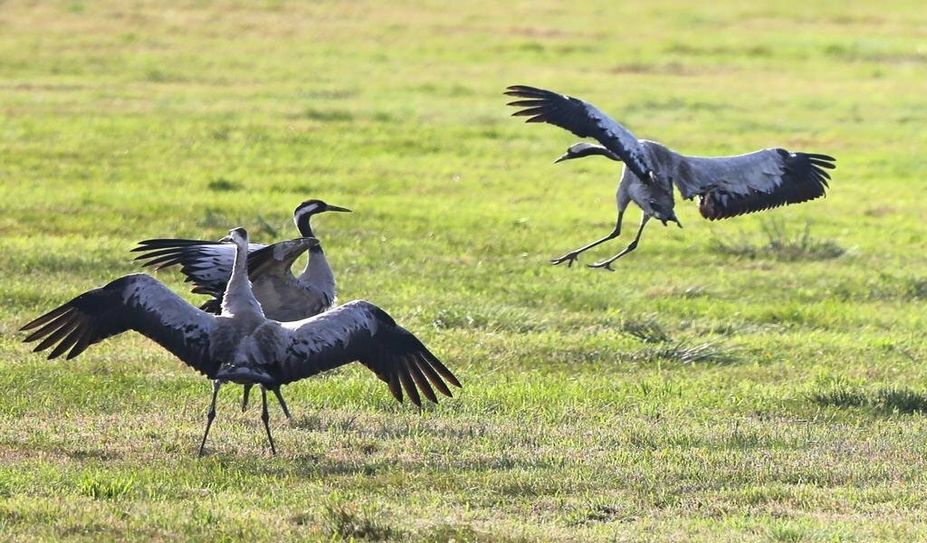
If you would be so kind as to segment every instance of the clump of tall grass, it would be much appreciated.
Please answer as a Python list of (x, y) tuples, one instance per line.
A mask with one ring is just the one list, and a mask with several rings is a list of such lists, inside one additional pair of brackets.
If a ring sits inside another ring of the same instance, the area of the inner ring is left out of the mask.
[(670, 341), (672, 339), (667, 330), (653, 317), (646, 317), (642, 318), (631, 318), (623, 320), (620, 326), (620, 331), (645, 343), (661, 343)]
[(620, 326), (620, 331), (645, 343), (647, 347), (632, 354), (632, 358), (639, 361), (649, 362), (661, 360), (678, 362), (684, 364), (692, 364), (700, 362), (707, 362), (725, 364), (735, 362), (737, 358), (737, 350), (722, 340), (710, 340), (704, 341), (688, 338), (675, 339), (666, 328), (653, 317), (631, 318), (623, 320)]
[(913, 414), (918, 413), (927, 413), (927, 395), (907, 388), (891, 387), (883, 387), (876, 390), (869, 390), (859, 387), (854, 387), (844, 383), (837, 383), (826, 388), (809, 393), (809, 399), (815, 404), (828, 407), (847, 408), (866, 408), (889, 413)]
[(702, 362), (720, 364), (729, 364), (737, 361), (737, 349), (721, 341), (697, 341), (689, 339), (682, 339), (650, 347), (634, 353), (633, 358), (641, 361), (650, 362), (661, 360), (675, 362), (683, 364), (693, 364)]

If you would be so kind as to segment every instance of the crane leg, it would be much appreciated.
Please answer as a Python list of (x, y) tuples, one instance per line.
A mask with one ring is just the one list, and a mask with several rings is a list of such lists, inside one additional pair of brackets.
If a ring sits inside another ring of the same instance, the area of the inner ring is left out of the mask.
[(601, 268), (611, 271), (615, 271), (611, 266), (612, 263), (621, 257), (635, 250), (641, 237), (644, 228), (650, 218), (650, 215), (643, 214), (638, 232), (634, 239), (627, 247), (617, 254), (606, 260), (589, 265), (590, 268)]
[(212, 384), (213, 386), (213, 392), (210, 407), (207, 414), (207, 423), (200, 447), (198, 456), (202, 457), (204, 453), (204, 449), (208, 434), (216, 413), (216, 401), (218, 392), (221, 386), (221, 382), (215, 379)]
[(262, 406), (262, 413), (261, 418), (263, 422), (271, 449), (273, 455), (276, 455), (276, 450), (269, 426), (269, 415), (267, 405), (267, 397), (265, 388), (261, 386)]
[(243, 396), (242, 400), (241, 407), (242, 412), (245, 412), (247, 408), (249, 400), (249, 396), (251, 389), (253, 385), (251, 384), (244, 384), (243, 387)]
[(286, 418), (291, 418), (290, 414), (285, 401), (281, 394), (279, 386), (270, 389), (276, 397), (279, 403)]
[(570, 268), (577, 259), (579, 254), (594, 247), (619, 236), (621, 231), (621, 226), (624, 210), (620, 210), (618, 214), (615, 227), (612, 232), (605, 236), (584, 246), (569, 252), (557, 258), (550, 260), (551, 264), (558, 265), (566, 262)]

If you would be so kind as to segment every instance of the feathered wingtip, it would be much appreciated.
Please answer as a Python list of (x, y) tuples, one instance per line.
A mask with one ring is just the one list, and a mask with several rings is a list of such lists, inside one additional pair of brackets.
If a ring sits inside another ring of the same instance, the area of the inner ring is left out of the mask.
[(784, 170), (786, 174), (800, 179), (804, 179), (816, 181), (824, 187), (829, 187), (830, 174), (825, 170), (831, 170), (836, 168), (836, 159), (831, 156), (822, 154), (795, 152), (788, 155), (784, 162)]
[(502, 94), (525, 99), (508, 102), (507, 105), (522, 108), (526, 108), (515, 112), (510, 116), (517, 117), (530, 117), (524, 122), (529, 123), (535, 123), (548, 122), (547, 108), (550, 104), (550, 100), (559, 96), (557, 94), (547, 90), (525, 85), (511, 85), (505, 89), (507, 90)]
[(398, 402), (403, 402), (403, 390), (414, 405), (421, 407), (421, 400), (420, 393), (433, 403), (439, 403), (435, 390), (448, 397), (454, 397), (447, 383), (458, 388), (462, 388), (462, 384), (451, 371), (412, 334), (406, 331), (407, 335), (405, 339), (411, 348), (406, 355), (400, 357), (396, 362), (398, 371), (391, 372), (387, 382), (391, 393)]
[[(77, 306), (82, 300), (81, 296), (40, 316), (21, 327), (20, 331), (32, 331), (22, 342), (29, 343), (42, 339), (40, 343), (33, 348), (33, 352), (41, 352), (55, 345), (46, 358), (51, 359), (57, 358), (70, 349), (66, 358), (71, 359), (83, 352), (90, 344), (94, 332), (92, 323), (83, 315)], [(96, 291), (90, 291), (89, 296), (93, 296)], [(89, 293), (85, 293), (82, 297), (87, 298)]]
[(130, 252), (141, 253), (132, 260), (141, 262), (142, 267), (154, 267), (158, 270), (178, 264), (183, 264), (184, 257), (187, 251), (201, 246), (220, 245), (220, 243), (213, 241), (167, 238), (141, 240)]
[(709, 220), (718, 220), (792, 204), (801, 203), (826, 196), (826, 190), (829, 186), (830, 175), (827, 170), (836, 169), (836, 159), (828, 155), (812, 153), (790, 152), (784, 149), (776, 149), (781, 161), (781, 182), (770, 191), (754, 191), (744, 194), (732, 193), (717, 189), (711, 190), (701, 195), (699, 210), (702, 216)]
[(527, 85), (511, 85), (505, 88), (504, 95), (528, 98), (543, 98), (555, 93), (550, 91)]

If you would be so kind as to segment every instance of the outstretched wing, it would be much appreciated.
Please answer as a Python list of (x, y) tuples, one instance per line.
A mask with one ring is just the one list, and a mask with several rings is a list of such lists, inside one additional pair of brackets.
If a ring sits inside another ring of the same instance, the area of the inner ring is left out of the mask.
[(117, 279), (102, 287), (85, 292), (67, 303), (24, 325), (20, 330), (33, 330), (24, 342), (42, 341), (34, 348), (35, 353), (54, 346), (48, 358), (55, 358), (69, 350), (66, 359), (74, 358), (91, 345), (128, 330), (135, 330), (158, 343), (187, 364), (210, 378), (219, 368), (209, 357), (209, 337), (217, 318), (195, 308), (152, 277), (142, 274), (132, 274)]
[[(186, 280), (194, 284), (193, 293), (210, 295), (214, 298), (202, 304), (201, 309), (213, 313), (219, 313), (226, 284), (230, 276), (235, 254), (235, 245), (206, 240), (174, 239), (148, 239), (140, 242), (132, 251), (142, 253), (134, 259), (142, 262), (143, 267), (154, 266), (158, 270), (179, 264)], [(249, 244), (249, 255), (265, 247), (263, 244)], [(252, 281), (256, 277), (251, 275)]]
[(743, 155), (726, 157), (682, 157), (678, 167), (679, 175), (673, 178), (683, 196), (689, 198), (700, 195), (700, 214), (710, 220), (717, 220), (790, 204), (805, 202), (825, 195), (830, 175), (826, 170), (835, 168), (835, 159), (829, 155), (790, 152), (783, 149), (767, 149)]
[(525, 108), (514, 113), (513, 116), (529, 116), (526, 122), (546, 122), (568, 130), (577, 136), (594, 138), (622, 160), (630, 170), (642, 180), (648, 181), (653, 168), (647, 163), (646, 156), (639, 141), (632, 133), (594, 106), (580, 99), (525, 85), (514, 85), (507, 88), (506, 95), (524, 98), (509, 103), (508, 105)]
[(284, 359), (279, 365), (281, 383), (289, 383), (356, 361), (361, 362), (387, 384), (393, 396), (401, 403), (404, 392), (415, 405), (421, 405), (420, 393), (433, 402), (438, 403), (434, 389), (449, 397), (453, 395), (446, 383), (461, 387), (459, 381), (414, 335), (397, 324), (385, 311), (366, 301), (353, 301), (306, 320), (281, 324), (289, 333), (290, 338)]

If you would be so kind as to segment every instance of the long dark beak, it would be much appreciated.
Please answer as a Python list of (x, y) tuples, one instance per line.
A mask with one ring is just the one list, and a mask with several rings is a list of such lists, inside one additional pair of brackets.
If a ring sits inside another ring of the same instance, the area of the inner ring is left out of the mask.
[(342, 207), (331, 205), (327, 205), (326, 207), (326, 211), (345, 212), (353, 212), (350, 209)]
[(555, 164), (558, 163), (575, 158), (577, 156), (568, 151), (559, 157), (554, 161)]

